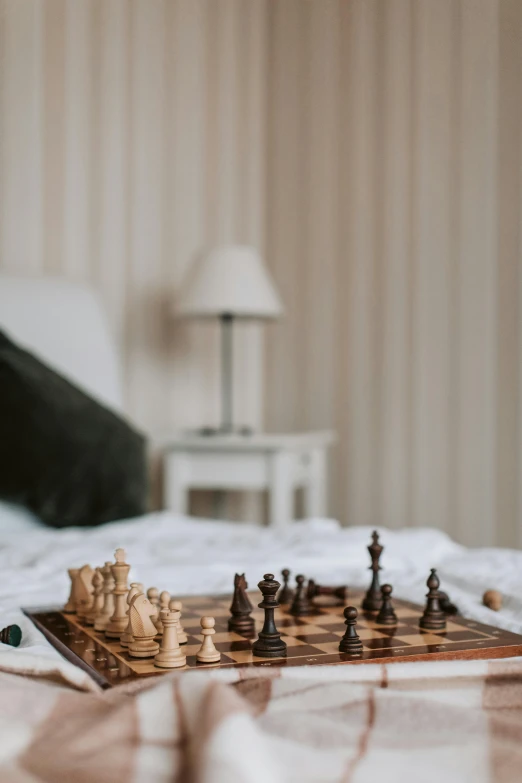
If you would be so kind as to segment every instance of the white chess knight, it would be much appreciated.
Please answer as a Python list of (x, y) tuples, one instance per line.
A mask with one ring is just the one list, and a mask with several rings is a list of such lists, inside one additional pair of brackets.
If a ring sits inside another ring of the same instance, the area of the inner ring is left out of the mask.
[(203, 638), (203, 642), (196, 656), (197, 661), (201, 663), (216, 663), (220, 661), (221, 655), (215, 646), (211, 636), (215, 634), (214, 626), (215, 624), (215, 618), (205, 616), (201, 618), (200, 622)]
[[(130, 643), (134, 641), (131, 625), (130, 616), (129, 617), (128, 624), (125, 632), (121, 635), (120, 639), (120, 643), (122, 647), (128, 647)], [(131, 602), (134, 596), (140, 594), (138, 593), (143, 593), (143, 585), (133, 582), (127, 596), (127, 603), (130, 607)], [(127, 615), (129, 615), (129, 610), (127, 610)]]
[(153, 640), (157, 632), (154, 624), (150, 618), (158, 611), (150, 602), (143, 593), (138, 593), (131, 600), (129, 608), (129, 617), (133, 639), (128, 646), (129, 655), (138, 658), (154, 657), (159, 651), (159, 644)]

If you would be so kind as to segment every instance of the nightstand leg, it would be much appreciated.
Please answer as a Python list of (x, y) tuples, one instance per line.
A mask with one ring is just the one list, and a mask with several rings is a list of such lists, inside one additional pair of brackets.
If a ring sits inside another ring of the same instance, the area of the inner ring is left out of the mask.
[(294, 520), (294, 491), (291, 467), (292, 463), (289, 455), (284, 453), (276, 453), (271, 458), (271, 473), (269, 487), (269, 525), (281, 529), (285, 528)]
[(324, 449), (317, 449), (310, 452), (309, 457), (310, 462), (309, 467), (309, 480), (304, 492), (305, 513), (307, 517), (323, 517), (327, 515), (326, 504), (326, 455)]
[(189, 488), (186, 481), (187, 471), (187, 466), (186, 461), (183, 455), (174, 453), (166, 454), (164, 465), (164, 507), (176, 514), (183, 515), (188, 515), (189, 509)]

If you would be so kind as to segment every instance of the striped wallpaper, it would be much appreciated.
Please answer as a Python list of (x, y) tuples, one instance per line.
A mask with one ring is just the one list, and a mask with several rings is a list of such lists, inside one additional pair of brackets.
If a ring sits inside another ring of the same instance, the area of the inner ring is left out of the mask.
[(59, 274), (93, 283), (101, 292), (124, 358), (129, 413), (148, 430), (216, 421), (219, 413), (217, 331), (211, 324), (178, 325), (168, 314), (174, 290), (196, 250), (223, 240), (259, 245), (272, 269), (287, 310), (284, 320), (264, 330), (249, 325), (238, 334), (238, 418), (276, 431), (331, 426), (341, 435), (331, 469), (331, 510), (344, 524), (435, 525), (468, 544), (522, 545), (522, 321), (520, 268), (522, 233), (522, 3), (518, 0), (0, 0), (0, 270), (32, 274)]

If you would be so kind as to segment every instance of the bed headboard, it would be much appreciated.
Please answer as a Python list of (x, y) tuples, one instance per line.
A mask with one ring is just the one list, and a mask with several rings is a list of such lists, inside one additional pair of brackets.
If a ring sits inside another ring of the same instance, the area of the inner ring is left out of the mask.
[(21, 278), (0, 275), (0, 326), (12, 339), (36, 354), (43, 360), (88, 392), (114, 409), (122, 410), (122, 394), (119, 362), (116, 348), (97, 295), (91, 288), (59, 278)]

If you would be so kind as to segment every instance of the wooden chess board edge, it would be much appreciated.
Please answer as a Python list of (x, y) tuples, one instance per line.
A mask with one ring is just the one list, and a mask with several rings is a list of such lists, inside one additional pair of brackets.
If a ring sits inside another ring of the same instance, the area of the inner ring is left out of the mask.
[(42, 609), (30, 609), (22, 608), (22, 612), (28, 617), (35, 626), (66, 660), (85, 671), (98, 685), (105, 689), (112, 687), (112, 685), (101, 673), (86, 662), (58, 638), (39, 620), (37, 615), (43, 611), (52, 611), (52, 609), (40, 610)]
[[(303, 661), (303, 656), (257, 660), (249, 662), (222, 663), (219, 668), (244, 668), (257, 669), (267, 666), (271, 667), (290, 668), (297, 666), (322, 665), (353, 665), (377, 663), (384, 664), (440, 660), (471, 660), (508, 658), (522, 655), (522, 637), (507, 631), (491, 628), (498, 636), (485, 641), (481, 647), (465, 648), (467, 643), (463, 642), (449, 649), (436, 649), (426, 650), (426, 647), (411, 647), (408, 654), (404, 654), (396, 648), (390, 650), (388, 655), (383, 656), (381, 650), (365, 651), (361, 658), (353, 658), (332, 653), (327, 653)], [(86, 661), (71, 647), (58, 638), (48, 626), (38, 618), (42, 614), (54, 613), (68, 619), (88, 641), (94, 638), (91, 632), (76, 622), (75, 618), (64, 613), (57, 607), (23, 609), (24, 613), (63, 656), (68, 661), (79, 667), (92, 677), (97, 684), (104, 689), (120, 685), (124, 682), (160, 675), (164, 670), (152, 668), (148, 671), (127, 671), (123, 679), (105, 666)], [(105, 648), (119, 661), (123, 661), (121, 654)], [(484, 628), (488, 627), (470, 620), (464, 624)], [(192, 665), (186, 670), (197, 670)], [(211, 665), (201, 665), (202, 669)], [(103, 641), (97, 641), (104, 646)]]

